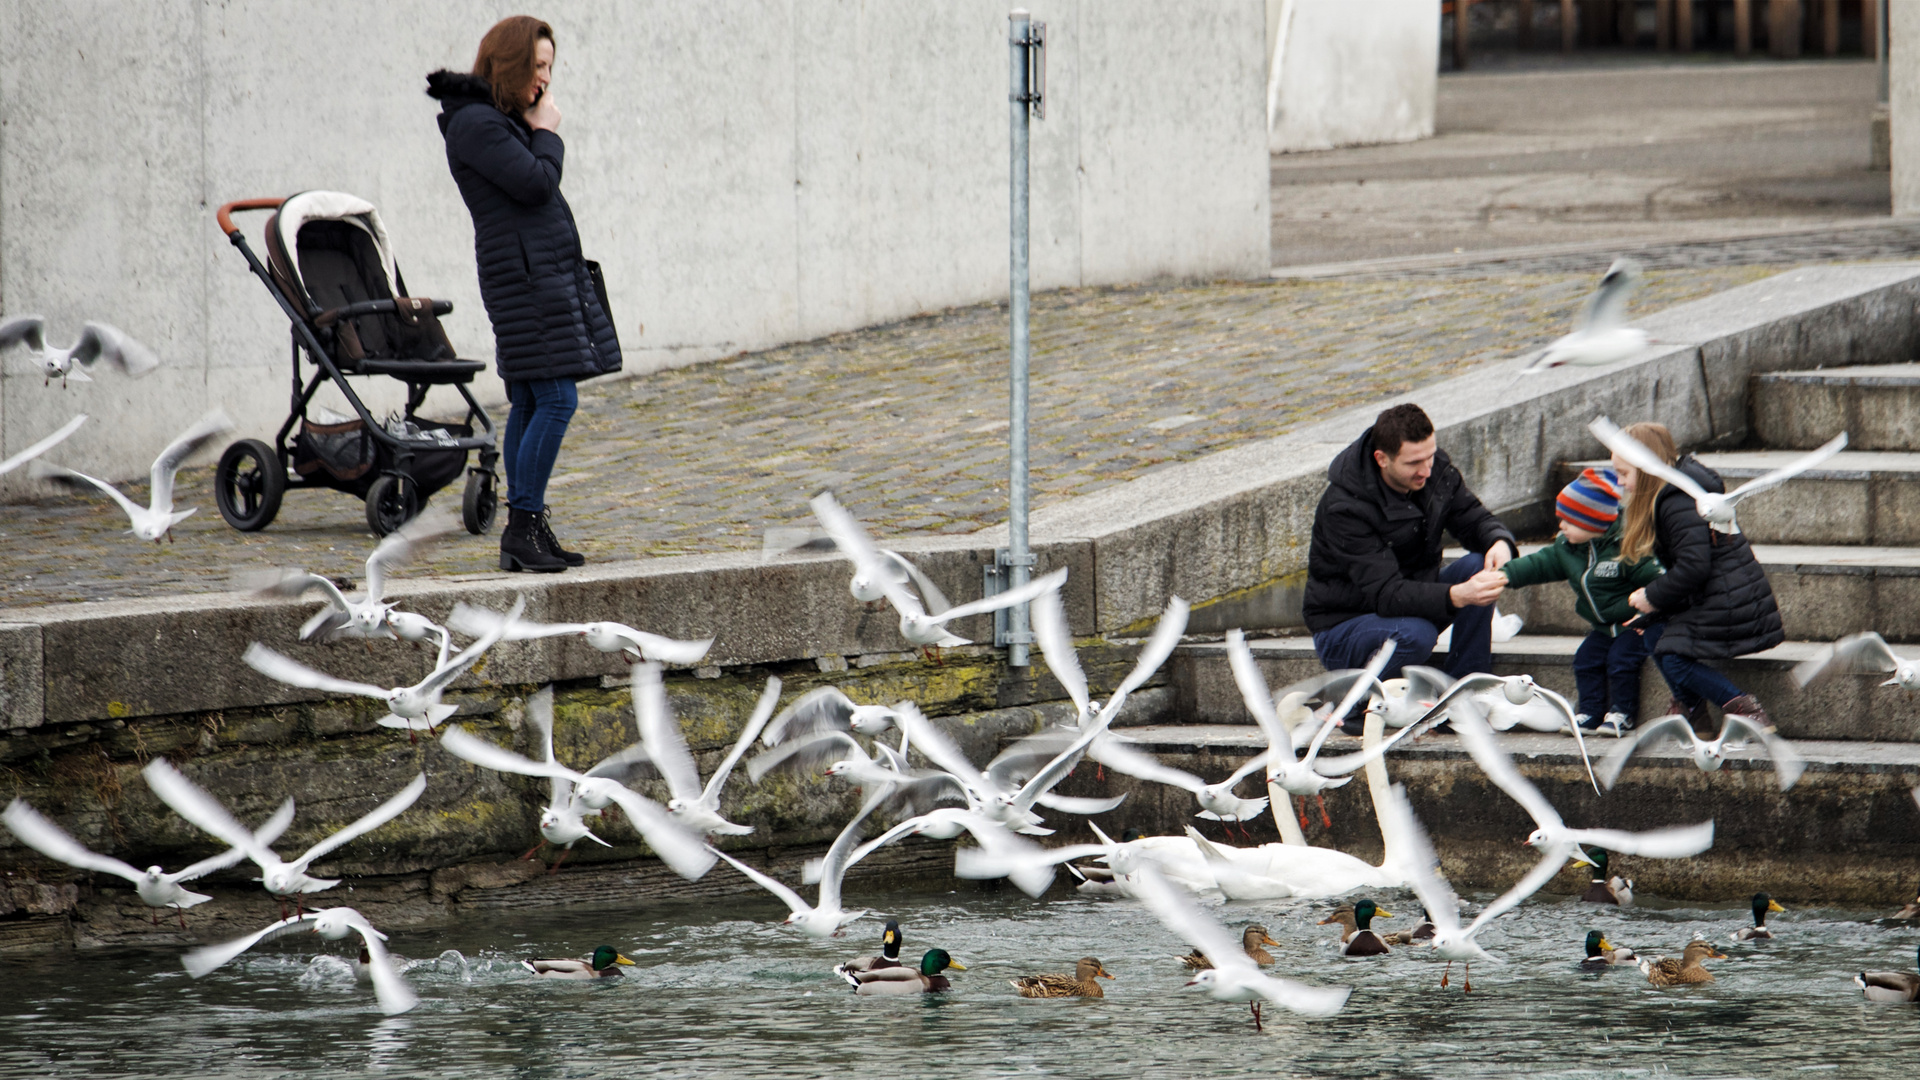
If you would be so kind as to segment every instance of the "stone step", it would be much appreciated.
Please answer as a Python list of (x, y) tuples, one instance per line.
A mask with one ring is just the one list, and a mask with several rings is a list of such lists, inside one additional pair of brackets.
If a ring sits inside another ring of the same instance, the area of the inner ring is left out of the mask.
[(1843, 429), (1849, 434), (1850, 446), (1862, 450), (1905, 450), (1920, 446), (1920, 364), (1892, 364), (1775, 372), (1753, 376), (1750, 385), (1751, 433), (1762, 446), (1784, 449), (1809, 449), (1819, 446)]
[[(1773, 490), (1744, 501), (1739, 510), (1740, 528), (1754, 543), (1898, 545), (1920, 544), (1920, 453), (1850, 449)], [(1794, 460), (1803, 453), (1792, 449), (1698, 453), (1698, 460), (1718, 472), (1729, 490)], [(1584, 467), (1606, 465), (1604, 460), (1562, 462), (1556, 470), (1554, 492), (1572, 480)]]
[[(1880, 677), (1838, 675), (1800, 689), (1791, 679), (1792, 666), (1813, 654), (1819, 643), (1790, 641), (1770, 650), (1718, 664), (1736, 684), (1758, 697), (1786, 738), (1912, 743), (1920, 741), (1920, 696), (1878, 685)], [(1173, 659), (1177, 706), (1175, 712), (1184, 722), (1199, 724), (1251, 722), (1229, 668), (1224, 644), (1194, 644), (1180, 647)], [(1529, 674), (1542, 685), (1575, 699), (1572, 657), (1582, 638), (1574, 636), (1524, 634), (1494, 646), (1494, 670), (1500, 675)], [(1249, 643), (1267, 681), (1274, 690), (1322, 671), (1308, 636), (1256, 640)], [(1660, 716), (1668, 699), (1667, 687), (1650, 661), (1641, 674), (1641, 718)], [(1429, 663), (1445, 662), (1442, 653)]]
[[(1831, 641), (1850, 633), (1873, 629), (1891, 642), (1920, 642), (1920, 548), (1779, 545), (1755, 544), (1754, 552), (1768, 575), (1781, 611), (1784, 630), (1790, 640)], [(1590, 626), (1575, 613), (1573, 589), (1566, 584), (1556, 582), (1508, 592), (1498, 604), (1502, 612), (1520, 615), (1528, 633), (1584, 635)], [(1539, 549), (1543, 545), (1521, 545), (1523, 554)]]

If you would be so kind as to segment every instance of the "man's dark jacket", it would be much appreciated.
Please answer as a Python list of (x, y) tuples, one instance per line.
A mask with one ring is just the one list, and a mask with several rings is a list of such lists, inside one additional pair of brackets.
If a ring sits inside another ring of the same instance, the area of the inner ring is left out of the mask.
[(473, 218), (480, 292), (495, 334), (497, 371), (504, 380), (577, 379), (621, 370), (622, 359), (614, 327), (599, 301), (583, 258), (579, 235), (569, 207), (560, 190), (565, 145), (555, 132), (530, 129), (521, 117), (507, 114), (494, 106), (488, 82), (470, 74), (440, 71), (428, 76), (429, 95), (443, 103), (439, 122), (452, 175)]
[[(1767, 578), (1745, 535), (1717, 533), (1698, 512), (1694, 498), (1668, 484), (1655, 499), (1655, 553), (1668, 571), (1646, 587), (1647, 599), (1668, 623), (1654, 651), (1700, 659), (1728, 658), (1767, 649), (1784, 641), (1783, 622)], [(1718, 474), (1687, 454), (1674, 463), (1676, 468), (1690, 476), (1707, 492), (1724, 493), (1725, 487)]]
[(1515, 541), (1513, 535), (1478, 501), (1444, 451), (1437, 451), (1430, 479), (1420, 490), (1404, 496), (1386, 487), (1375, 460), (1372, 428), (1335, 457), (1328, 471), (1329, 486), (1318, 504), (1312, 532), (1303, 615), (1309, 630), (1318, 633), (1362, 615), (1422, 618), (1440, 627), (1450, 624), (1454, 613), (1446, 585), (1438, 582), (1445, 531), (1473, 552), (1484, 552), (1497, 540)]

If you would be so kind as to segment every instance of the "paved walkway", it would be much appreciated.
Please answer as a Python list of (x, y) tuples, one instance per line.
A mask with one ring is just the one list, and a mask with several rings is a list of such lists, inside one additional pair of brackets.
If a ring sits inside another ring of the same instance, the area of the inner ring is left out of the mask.
[[(1002, 307), (984, 305), (590, 389), (584, 395), (550, 492), (557, 530), (597, 561), (760, 547), (766, 528), (807, 521), (806, 498), (831, 486), (881, 534), (974, 531), (1004, 518), (1006, 321)], [(1445, 279), (1283, 281), (1077, 290), (1041, 295), (1034, 301), (1034, 497), (1037, 505), (1074, 497), (1172, 463), (1284, 431), (1302, 420), (1376, 400), (1526, 351), (1561, 332), (1593, 280), (1593, 273), (1485, 276), (1469, 270)], [(0, 507), (0, 607), (233, 588), (236, 574), (279, 565), (358, 578), (369, 545), (360, 502), (329, 492), (293, 492), (272, 528), (244, 536), (225, 527), (212, 503), (208, 467), (183, 473), (179, 504), (201, 508), (170, 545), (141, 545), (106, 500), (53, 493), (39, 503)], [(1651, 274), (1635, 310), (1651, 311), (1754, 280), (1778, 268), (1745, 266)], [(458, 574), (493, 570), (496, 540), (461, 535), (425, 556), (416, 572)], [(435, 500), (457, 508), (457, 488)]]

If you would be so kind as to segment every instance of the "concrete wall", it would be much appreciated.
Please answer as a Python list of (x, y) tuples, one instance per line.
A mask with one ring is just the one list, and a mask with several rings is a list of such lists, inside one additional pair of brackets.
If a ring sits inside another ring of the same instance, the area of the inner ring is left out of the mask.
[[(492, 342), (473, 276), (470, 222), (448, 174), (422, 77), (436, 67), (464, 68), (499, 8), (470, 1), (352, 0), (322, 6), (231, 0), (15, 0), (0, 7), (0, 212), (0, 314), (44, 313), (67, 341), (88, 318), (112, 322), (156, 348), (166, 365), (148, 379), (46, 388), (37, 374), (0, 377), (0, 454), (24, 447), (80, 410), (97, 420), (61, 449), (61, 462), (118, 477), (140, 476), (161, 443), (212, 403), (224, 404), (250, 434), (268, 434), (285, 416), (286, 329), (276, 309), (213, 224), (213, 209), (228, 199), (337, 187), (380, 206), (413, 291), (457, 302), (447, 328), (464, 355), (490, 358)], [(866, 4), (842, 0), (776, 0), (698, 6), (651, 0), (549, 3), (559, 45), (553, 91), (564, 112), (568, 192), (590, 256), (604, 263), (629, 371), (706, 359), (1005, 295), (1007, 275), (1007, 4), (983, 0)], [(1033, 263), (1036, 288), (1175, 277), (1257, 277), (1268, 267), (1269, 203), (1264, 127), (1265, 2), (1226, 0), (1181, 9), (1148, 0), (1059, 0), (1030, 5), (1050, 29), (1048, 112), (1033, 136)], [(0, 497), (27, 491), (19, 475), (0, 480)]]
[(1274, 153), (1415, 140), (1434, 134), (1440, 18), (1435, 0), (1369, 0), (1363, 5), (1347, 0), (1268, 0), (1269, 36), (1269, 148)]
[(1889, 6), (1888, 56), (1889, 130), (1893, 213), (1897, 216), (1920, 215), (1920, 61), (1920, 8), (1920, 4), (1894, 3)]

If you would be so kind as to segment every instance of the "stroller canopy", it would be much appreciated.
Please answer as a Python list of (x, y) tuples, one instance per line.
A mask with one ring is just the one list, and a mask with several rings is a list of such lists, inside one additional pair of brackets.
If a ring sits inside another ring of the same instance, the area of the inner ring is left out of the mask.
[[(315, 295), (308, 282), (320, 270), (315, 288), (341, 277), (366, 278), (376, 271), (384, 280), (388, 297), (403, 296), (389, 239), (375, 207), (365, 200), (347, 193), (320, 190), (303, 192), (286, 199), (267, 228), (267, 245), (271, 272), (290, 296), (307, 301), (310, 309), (330, 308), (342, 302), (341, 298)], [(364, 255), (370, 248), (376, 266), (359, 267), (357, 273), (328, 272), (314, 266), (315, 260), (331, 261), (330, 256), (352, 261), (356, 255)], [(327, 244), (316, 234), (339, 231), (341, 226), (365, 236), (365, 242), (354, 244)], [(316, 227), (305, 245), (301, 243), (302, 229), (313, 224), (340, 223), (330, 230), (323, 225)]]

